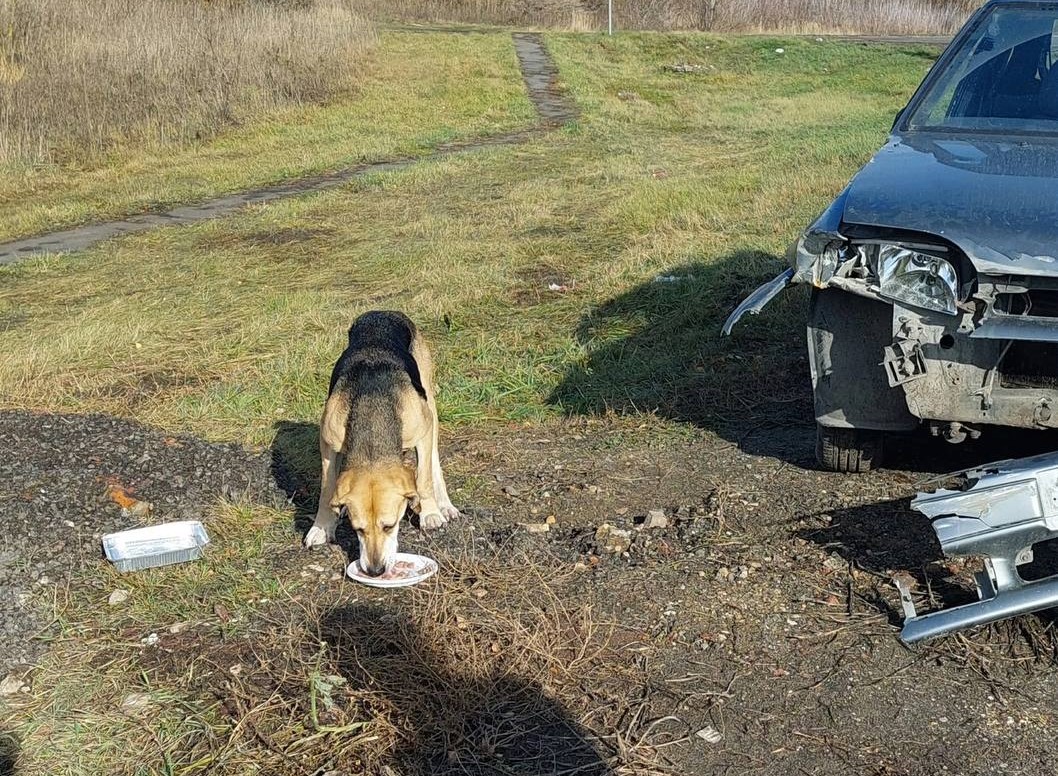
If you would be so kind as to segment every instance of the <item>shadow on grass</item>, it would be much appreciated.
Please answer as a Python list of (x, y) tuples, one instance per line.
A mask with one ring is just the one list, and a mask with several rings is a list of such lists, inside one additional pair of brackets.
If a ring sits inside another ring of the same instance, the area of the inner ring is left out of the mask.
[(19, 742), (13, 734), (0, 732), (0, 776), (15, 776), (18, 757), (20, 749)]
[(761, 316), (745, 318), (732, 338), (720, 338), (720, 328), (729, 313), (753, 287), (783, 267), (781, 258), (757, 251), (743, 250), (709, 263), (697, 262), (676, 266), (591, 310), (579, 323), (574, 336), (587, 353), (584, 362), (572, 366), (548, 399), (572, 414), (655, 412), (664, 417), (708, 428), (751, 453), (767, 455), (810, 466), (814, 456), (814, 419), (804, 337), (805, 293), (799, 289), (784, 293)]
[[(302, 537), (307, 533), (315, 517), (318, 505), (320, 479), (319, 428), (318, 424), (295, 421), (279, 421), (274, 425), (275, 435), (272, 443), (270, 469), (272, 477), (294, 506), (294, 529)], [(355, 534), (345, 519), (338, 523), (335, 540), (351, 561), (359, 557), (359, 546)]]
[(563, 773), (596, 776), (613, 773), (589, 738), (556, 700), (548, 698), (537, 683), (509, 674), (476, 676), (474, 655), (455, 656), (443, 653), (444, 645), (433, 643), (407, 615), (375, 605), (360, 604), (334, 609), (321, 620), (318, 639), (330, 646), (338, 670), (354, 689), (371, 689), (378, 697), (370, 702), (372, 713), (386, 715), (398, 732), (399, 743), (388, 755), (392, 767), (403, 776), (512, 774), (538, 776)]
[[(749, 292), (784, 266), (780, 257), (744, 249), (710, 263), (697, 262), (676, 266), (591, 310), (580, 321), (574, 334), (587, 355), (582, 362), (572, 365), (548, 399), (571, 414), (649, 412), (711, 430), (751, 454), (774, 457), (807, 468), (815, 468), (815, 420), (805, 338), (807, 290), (795, 287), (779, 295), (760, 316), (744, 316), (731, 338), (721, 338), (720, 329), (727, 316)], [(925, 473), (941, 473), (1003, 459), (1058, 449), (1058, 433), (994, 428), (979, 440), (955, 446), (929, 436), (925, 431), (890, 436), (888, 460), (898, 468)]]

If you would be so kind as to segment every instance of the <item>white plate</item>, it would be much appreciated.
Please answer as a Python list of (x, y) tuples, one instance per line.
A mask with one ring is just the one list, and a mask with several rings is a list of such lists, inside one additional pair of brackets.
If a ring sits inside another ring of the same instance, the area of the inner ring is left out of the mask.
[[(438, 570), (438, 564), (434, 560), (424, 556), (407, 553), (396, 553), (394, 563), (394, 571), (399, 567), (406, 570), (401, 576), (390, 576), (391, 571), (382, 576), (376, 577), (369, 576), (361, 571), (358, 560), (350, 563), (346, 570), (346, 574), (352, 579), (365, 585), (382, 588), (393, 588), (411, 586), (423, 581), (434, 575)], [(402, 564), (411, 564), (406, 567)]]

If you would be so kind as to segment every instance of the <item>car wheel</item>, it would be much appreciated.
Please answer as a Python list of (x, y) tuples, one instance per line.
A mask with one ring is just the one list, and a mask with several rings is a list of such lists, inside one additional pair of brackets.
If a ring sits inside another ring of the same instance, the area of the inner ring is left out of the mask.
[(817, 425), (817, 441), (816, 454), (819, 464), (826, 470), (845, 473), (864, 473), (881, 466), (883, 455), (883, 444), (884, 434), (878, 431)]

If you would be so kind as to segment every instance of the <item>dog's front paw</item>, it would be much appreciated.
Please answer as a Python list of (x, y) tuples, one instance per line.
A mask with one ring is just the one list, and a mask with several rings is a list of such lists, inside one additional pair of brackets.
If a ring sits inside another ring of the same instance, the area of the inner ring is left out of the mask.
[(305, 536), (304, 541), (304, 547), (309, 548), (326, 545), (333, 538), (326, 529), (314, 525), (309, 530)]
[(457, 508), (451, 504), (441, 506), (440, 510), (441, 514), (446, 521), (460, 519), (461, 514)]
[(424, 530), (435, 530), (444, 526), (447, 522), (447, 518), (441, 514), (435, 513), (424, 515), (420, 516), (420, 527)]

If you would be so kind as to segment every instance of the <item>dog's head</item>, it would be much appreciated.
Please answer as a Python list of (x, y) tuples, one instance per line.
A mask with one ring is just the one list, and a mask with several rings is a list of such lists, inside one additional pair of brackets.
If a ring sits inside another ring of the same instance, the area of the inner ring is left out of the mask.
[(417, 499), (414, 470), (398, 461), (375, 466), (351, 468), (338, 476), (331, 508), (340, 516), (347, 515), (358, 537), (360, 546), (360, 567), (369, 575), (378, 576), (384, 573), (392, 566), (398, 545), (399, 524), (405, 512)]

